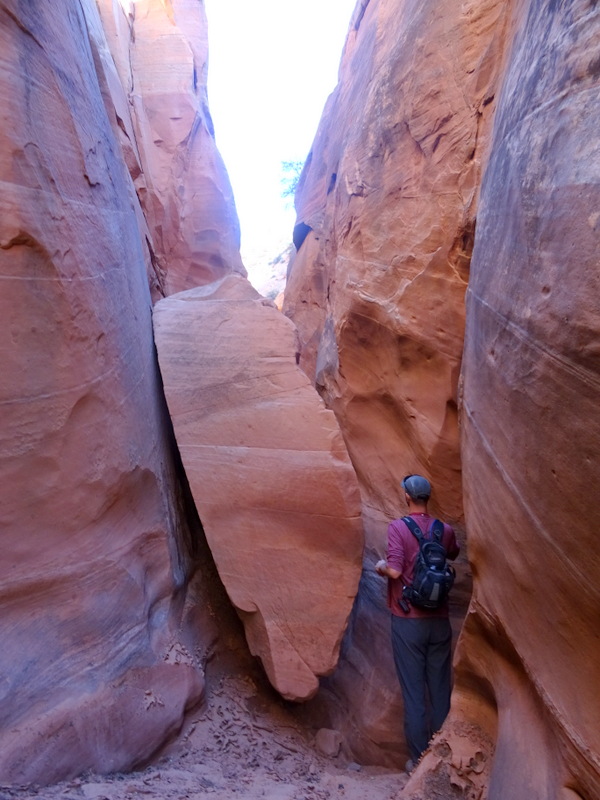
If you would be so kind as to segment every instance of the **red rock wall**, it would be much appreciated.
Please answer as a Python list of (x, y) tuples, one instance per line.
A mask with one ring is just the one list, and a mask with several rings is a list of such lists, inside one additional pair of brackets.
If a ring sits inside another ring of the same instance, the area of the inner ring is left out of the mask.
[(204, 5), (194, 0), (136, 0), (126, 17), (118, 0), (98, 0), (102, 27), (96, 24), (96, 11), (87, 14), (88, 27), (105, 82), (104, 91), (108, 109), (144, 215), (145, 241), (151, 266), (150, 271), (154, 299), (212, 281), (231, 271), (246, 275), (239, 253), (240, 232), (232, 191), (224, 165), (215, 144), (213, 127), (207, 100), (207, 28)]
[(600, 562), (595, 504), (600, 484), (599, 240), (600, 236), (600, 10), (596, 3), (533, 0), (516, 8), (517, 31), (499, 100), (490, 159), (484, 177), (468, 295), (464, 365), (463, 454), (466, 511), (471, 555), (475, 572), (475, 592), (458, 656), (455, 720), (486, 718), (495, 744), (488, 796), (535, 800), (600, 797), (600, 691), (598, 683), (600, 586)]
[[(303, 362), (338, 416), (361, 481), (371, 543), (375, 549), (385, 532), (382, 517), (398, 511), (398, 475), (420, 467), (433, 476), (438, 510), (452, 518), (460, 518), (458, 433), (442, 410), (460, 398), (457, 386), (461, 355), (463, 290), (468, 286), (464, 357), (461, 449), (466, 520), (475, 590), (457, 651), (452, 716), (405, 790), (406, 798), (440, 797), (542, 799), (600, 798), (598, 653), (599, 564), (594, 506), (600, 461), (598, 332), (600, 12), (597, 2), (542, 0), (457, 4), (370, 1), (359, 3), (342, 64), (340, 84), (329, 102), (299, 189), (297, 243), (301, 246), (290, 275), (285, 309), (299, 325), (304, 343)], [(329, 713), (359, 757), (401, 759), (389, 709), (399, 718), (397, 686), (387, 656), (379, 587), (366, 569), (341, 668), (323, 687), (330, 700)], [(353, 721), (344, 711), (352, 703)]]
[[(190, 653), (212, 634), (196, 622), (195, 634), (186, 623), (185, 587), (190, 571), (189, 535), (182, 509), (153, 344), (148, 269), (159, 294), (191, 279), (176, 266), (188, 257), (196, 277), (232, 266), (205, 243), (217, 222), (201, 217), (217, 180), (218, 170), (203, 177), (197, 148), (209, 140), (209, 164), (214, 158), (214, 144), (206, 131), (207, 115), (194, 117), (193, 105), (204, 97), (204, 86), (191, 91), (193, 55), (174, 26), (182, 8), (191, 14), (193, 4), (138, 3), (135, 58), (149, 70), (151, 43), (142, 41), (158, 12), (171, 16), (168, 41), (156, 44), (155, 71), (171, 57), (170, 46), (183, 52), (176, 75), (185, 88), (169, 102), (133, 76), (131, 86), (119, 83), (94, 3), (4, 1), (0, 3), (0, 91), (3, 121), (0, 130), (0, 273), (2, 278), (0, 359), (2, 423), (0, 439), (1, 524), (0, 577), (1, 676), (0, 783), (45, 783), (90, 769), (105, 771), (124, 769), (149, 757), (180, 726), (185, 708), (199, 700), (204, 685), (201, 667)], [(135, 25), (116, 4), (101, 4), (131, 36)], [(189, 183), (181, 183), (189, 159), (194, 160)], [(145, 114), (128, 116), (128, 99)], [(172, 254), (175, 275), (161, 262)], [(172, 119), (179, 103), (181, 120)], [(199, 206), (187, 200), (202, 195)]]
[(329, 100), (297, 191), (297, 243), (309, 228), (289, 275), (284, 310), (298, 325), (303, 343), (302, 365), (315, 380), (341, 423), (362, 487), (366, 518), (374, 543), (380, 544), (382, 524), (399, 510), (401, 480), (408, 472), (424, 472), (432, 477), (438, 511), (456, 522), (462, 518), (457, 402), (464, 326), (464, 300), (474, 229), (480, 172), (503, 47), (507, 4), (501, 0), (446, 5), (402, 0), (373, 0), (358, 5), (345, 49), (338, 86)]
[[(284, 310), (299, 327), (303, 347), (300, 361), (338, 417), (361, 487), (367, 539), (366, 569), (345, 653), (346, 665), (327, 684), (336, 725), (344, 729), (357, 758), (403, 766), (406, 757), (402, 738), (399, 691), (390, 653), (388, 613), (384, 607), (384, 582), (372, 572), (372, 565), (384, 553), (387, 522), (405, 512), (400, 481), (408, 472), (425, 472), (434, 483), (433, 510), (463, 527), (458, 423), (459, 379), (464, 330), (464, 304), (475, 225), (482, 162), (485, 158), (509, 22), (507, 2), (497, 0), (445, 4), (404, 0), (371, 0), (357, 5), (341, 64), (339, 84), (327, 104), (297, 193), (299, 251), (289, 273)], [(469, 571), (463, 555), (455, 599), (456, 631), (469, 600)], [(353, 705), (351, 718), (344, 710)]]

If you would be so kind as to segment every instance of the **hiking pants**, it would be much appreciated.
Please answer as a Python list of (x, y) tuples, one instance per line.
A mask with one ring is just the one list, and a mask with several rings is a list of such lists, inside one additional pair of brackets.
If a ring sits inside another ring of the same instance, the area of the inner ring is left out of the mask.
[(451, 629), (449, 619), (441, 617), (407, 619), (392, 615), (392, 645), (395, 664), (402, 691), (404, 706), (404, 731), (411, 758), (416, 762), (420, 756), (427, 748), (431, 736), (440, 729), (449, 711), (451, 687)]

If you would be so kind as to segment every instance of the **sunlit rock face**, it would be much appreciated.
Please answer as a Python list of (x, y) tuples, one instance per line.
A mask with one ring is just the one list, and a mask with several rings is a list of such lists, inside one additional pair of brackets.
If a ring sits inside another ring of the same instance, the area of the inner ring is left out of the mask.
[(600, 16), (598, 6), (583, 1), (564, 4), (534, 0), (516, 9), (516, 35), (499, 100), (490, 159), (484, 177), (468, 296), (464, 367), (463, 456), (470, 551), (475, 571), (475, 593), (460, 648), (454, 704), (456, 721), (485, 719), (496, 750), (490, 765), (489, 797), (531, 799), (600, 797), (600, 713), (599, 662), (600, 562), (595, 504), (600, 483), (600, 324), (598, 255), (600, 242)]
[(154, 309), (155, 337), (165, 392), (182, 460), (219, 574), (243, 622), (251, 652), (260, 657), (271, 683), (286, 699), (305, 700), (317, 692), (319, 675), (330, 674), (337, 662), (340, 643), (356, 592), (361, 569), (362, 529), (357, 481), (333, 413), (327, 409), (296, 362), (298, 345), (295, 327), (267, 300), (261, 297), (244, 278), (232, 275), (214, 284), (181, 293), (159, 302)]
[(409, 472), (426, 472), (437, 488), (436, 501), (441, 512), (455, 521), (462, 517), (457, 409), (457, 387), (464, 332), (464, 298), (473, 238), (480, 171), (497, 79), (506, 1), (491, 0), (454, 4), (411, 3), (404, 0), (372, 0), (357, 7), (345, 49), (338, 86), (328, 102), (296, 195), (298, 253), (289, 278), (284, 309), (299, 327), (302, 340), (302, 365), (316, 382), (339, 419), (361, 482), (369, 527), (378, 536), (381, 522), (398, 511), (400, 479)]
[[(390, 652), (388, 614), (384, 607), (384, 582), (372, 572), (372, 563), (384, 553), (387, 521), (406, 512), (400, 482), (408, 472), (425, 472), (433, 482), (432, 510), (460, 526), (462, 515), (458, 422), (458, 383), (464, 335), (464, 304), (474, 232), (482, 161), (485, 157), (508, 24), (508, 3), (490, 0), (461, 3), (415, 3), (404, 0), (375, 0), (360, 3), (355, 12), (340, 69), (340, 82), (327, 104), (297, 194), (296, 257), (287, 283), (284, 310), (300, 328), (302, 364), (336, 414), (360, 481), (367, 538), (366, 570), (344, 657), (346, 664), (327, 685), (336, 724), (346, 731), (357, 758), (403, 765), (408, 755), (404, 749), (398, 686)], [(469, 593), (467, 566), (462, 561), (453, 610), (458, 630)], [(353, 719), (345, 712), (353, 704)]]
[[(239, 252), (239, 225), (229, 180), (215, 142), (207, 98), (207, 27), (203, 3), (193, 0), (141, 0), (130, 3), (126, 0), (99, 0), (97, 4), (101, 15), (103, 27), (97, 36), (92, 23), (90, 27), (106, 79), (105, 93), (118, 138), (145, 217), (152, 289), (154, 298), (212, 281), (233, 270), (245, 275)], [(121, 6), (130, 10), (126, 17)]]
[[(185, 708), (201, 698), (204, 677), (191, 653), (211, 636), (196, 620), (192, 637), (185, 591), (190, 562), (188, 533), (182, 513), (153, 345), (143, 219), (113, 126), (122, 120), (132, 136), (125, 110), (106, 114), (110, 97), (103, 59), (108, 58), (94, 1), (80, 3), (0, 2), (0, 90), (4, 118), (0, 130), (0, 246), (2, 338), (0, 342), (1, 397), (0, 480), (2, 486), (0, 572), (1, 682), (0, 783), (46, 783), (91, 769), (105, 771), (125, 769), (150, 757), (181, 724)], [(157, 43), (157, 60), (167, 58)], [(148, 99), (148, 113), (159, 113)], [(179, 187), (184, 186), (184, 160)]]
[[(422, 466), (433, 476), (437, 507), (452, 519), (459, 494), (450, 474), (442, 470), (458, 441), (445, 435), (440, 406), (456, 395), (462, 292), (469, 278), (463, 371), (462, 440), (466, 518), (475, 591), (457, 652), (452, 714), (405, 791), (406, 797), (589, 798), (599, 795), (598, 588), (600, 573), (593, 506), (600, 464), (598, 322), (600, 15), (595, 3), (522, 2), (462, 4), (362, 3), (342, 63), (340, 86), (329, 101), (299, 193), (298, 253), (287, 294), (287, 312), (299, 323), (303, 340), (302, 361), (338, 415), (367, 500), (376, 510), (368, 527), (369, 542), (377, 546), (377, 514), (396, 504), (395, 452), (399, 474)], [(342, 668), (324, 685), (331, 697), (330, 714), (359, 754), (401, 753), (387, 709), (391, 707), (399, 721), (398, 691), (382, 636), (386, 634), (377, 584), (366, 571), (344, 648)], [(369, 700), (347, 720), (344, 700), (363, 691)], [(434, 470), (426, 442), (435, 440), (441, 466)], [(477, 220), (470, 277), (468, 238)], [(374, 478), (393, 503), (379, 501)], [(480, 165), (485, 171), (479, 200)]]

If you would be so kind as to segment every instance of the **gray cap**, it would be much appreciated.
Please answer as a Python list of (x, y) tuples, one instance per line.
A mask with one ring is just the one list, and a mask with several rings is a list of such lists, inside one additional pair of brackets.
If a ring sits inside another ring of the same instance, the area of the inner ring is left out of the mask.
[(402, 481), (402, 488), (415, 500), (428, 500), (431, 494), (431, 485), (427, 479), (419, 475), (408, 475)]

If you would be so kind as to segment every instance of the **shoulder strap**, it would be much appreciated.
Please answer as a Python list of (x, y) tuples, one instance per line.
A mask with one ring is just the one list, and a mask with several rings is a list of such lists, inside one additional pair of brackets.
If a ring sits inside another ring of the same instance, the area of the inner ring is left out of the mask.
[(410, 516), (402, 517), (402, 520), (414, 536), (416, 537), (420, 544), (424, 539), (422, 532), (417, 523)]
[(430, 531), (434, 540), (440, 543), (444, 532), (444, 527), (442, 522), (438, 519), (434, 519), (431, 525)]

